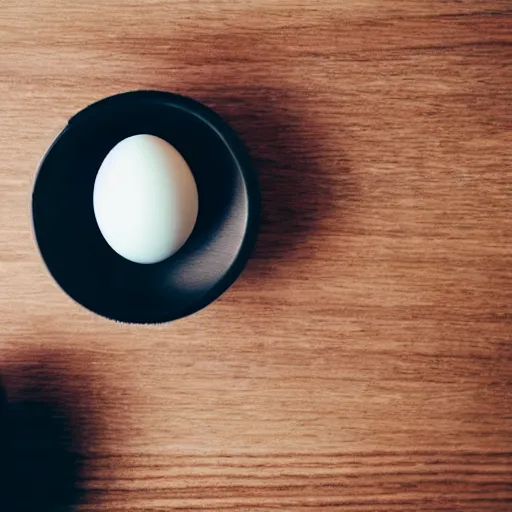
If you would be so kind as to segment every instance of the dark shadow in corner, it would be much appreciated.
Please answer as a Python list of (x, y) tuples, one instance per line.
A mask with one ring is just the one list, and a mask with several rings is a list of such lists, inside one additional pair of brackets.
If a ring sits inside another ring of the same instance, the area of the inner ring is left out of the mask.
[[(68, 367), (64, 358), (46, 357), (42, 355), (29, 357), (25, 356), (22, 360), (36, 361), (32, 364), (8, 364), (0, 369), (3, 374), (7, 400), (1, 410), (1, 437), (0, 510), (8, 512), (52, 512), (69, 511), (82, 501), (84, 492), (80, 482), (86, 459), (86, 453), (94, 442), (95, 431), (98, 427), (96, 419), (88, 414), (87, 407), (90, 390), (88, 382), (73, 369)], [(85, 418), (86, 428), (81, 428)]]

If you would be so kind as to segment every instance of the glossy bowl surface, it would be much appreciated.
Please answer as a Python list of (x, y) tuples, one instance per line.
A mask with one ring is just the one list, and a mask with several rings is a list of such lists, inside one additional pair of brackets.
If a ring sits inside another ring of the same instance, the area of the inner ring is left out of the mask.
[[(257, 177), (245, 147), (230, 126), (213, 111), (195, 100), (171, 93), (155, 91), (137, 91), (112, 96), (91, 105), (74, 116), (49, 149), (38, 170), (32, 196), (32, 211), (34, 230), (41, 255), (54, 279), (69, 296), (91, 311), (114, 320), (131, 323), (159, 323), (171, 321), (198, 311), (219, 297), (240, 275), (254, 246), (259, 225), (260, 199)], [(99, 167), (110, 150), (121, 140), (136, 134), (151, 134), (166, 140), (178, 150), (189, 164), (197, 184), (199, 197), (199, 214), (193, 233), (178, 253), (157, 264), (144, 265), (130, 262), (113, 251), (100, 233), (93, 211), (93, 187)]]

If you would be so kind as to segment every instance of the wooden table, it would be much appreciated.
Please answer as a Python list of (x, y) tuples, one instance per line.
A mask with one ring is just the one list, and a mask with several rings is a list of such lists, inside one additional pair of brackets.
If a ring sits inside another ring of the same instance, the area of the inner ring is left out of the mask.
[[(512, 510), (512, 213), (512, 13), (510, 0), (479, 1), (413, 0), (210, 0), (122, 0), (77, 2), (58, 0), (0, 0), (0, 372), (24, 429), (15, 434), (29, 439), (24, 460), (33, 481), (19, 485), (24, 497), (32, 493), (39, 511), (49, 509), (53, 499), (80, 501), (82, 511), (351, 511), (501, 511)], [(251, 150), (262, 180), (263, 210), (261, 234), (255, 254), (241, 280), (217, 302), (193, 317), (158, 327), (123, 326), (94, 316), (72, 302), (51, 280), (39, 258), (31, 232), (29, 205), (31, 183), (40, 157), (69, 117), (88, 103), (119, 91), (150, 88), (189, 94), (218, 110), (239, 132)], [(56, 454), (48, 468), (31, 452)]]

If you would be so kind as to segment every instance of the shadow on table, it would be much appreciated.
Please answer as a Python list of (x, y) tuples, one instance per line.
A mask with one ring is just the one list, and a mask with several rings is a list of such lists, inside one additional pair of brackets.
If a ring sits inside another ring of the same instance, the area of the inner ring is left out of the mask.
[(347, 159), (342, 149), (332, 147), (329, 136), (315, 118), (315, 113), (301, 107), (303, 96), (299, 93), (278, 88), (261, 86), (249, 86), (230, 90), (228, 95), (220, 89), (198, 94), (199, 98), (225, 118), (238, 132), (250, 151), (259, 177), (262, 195), (262, 211), (260, 232), (253, 259), (248, 268), (249, 276), (255, 274), (258, 279), (271, 277), (279, 261), (299, 260), (308, 261), (318, 249), (317, 235), (323, 224), (334, 218), (343, 224), (347, 208), (354, 198), (356, 189)]
[[(82, 500), (84, 493), (81, 483), (81, 476), (86, 460), (86, 454), (93, 444), (98, 426), (97, 421), (88, 409), (89, 382), (65, 365), (67, 360), (39, 355), (32, 364), (8, 364), (0, 369), (4, 376), (0, 425), (1, 435), (0, 510), (8, 512), (53, 512), (70, 510)], [(33, 361), (35, 357), (24, 355), (23, 360)]]

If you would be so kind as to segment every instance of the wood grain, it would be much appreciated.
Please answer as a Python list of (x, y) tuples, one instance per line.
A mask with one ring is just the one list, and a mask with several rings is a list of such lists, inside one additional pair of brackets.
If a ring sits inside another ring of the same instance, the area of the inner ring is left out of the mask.
[[(103, 511), (231, 510), (406, 511), (504, 511), (512, 509), (512, 247), (512, 13), (510, 1), (385, 0), (208, 0), (24, 1), (0, 0), (0, 367), (11, 402), (31, 400), (56, 403), (68, 419), (82, 463), (77, 485), (82, 491), (80, 510)], [(31, 235), (29, 201), (34, 169), (47, 146), (72, 114), (94, 100), (120, 91), (143, 88), (170, 90), (190, 95), (217, 109), (238, 130), (251, 150), (260, 174), (264, 200), (261, 234), (255, 254), (241, 280), (220, 300), (193, 317), (160, 327), (125, 326), (95, 317), (72, 302), (54, 285), (41, 263)]]

